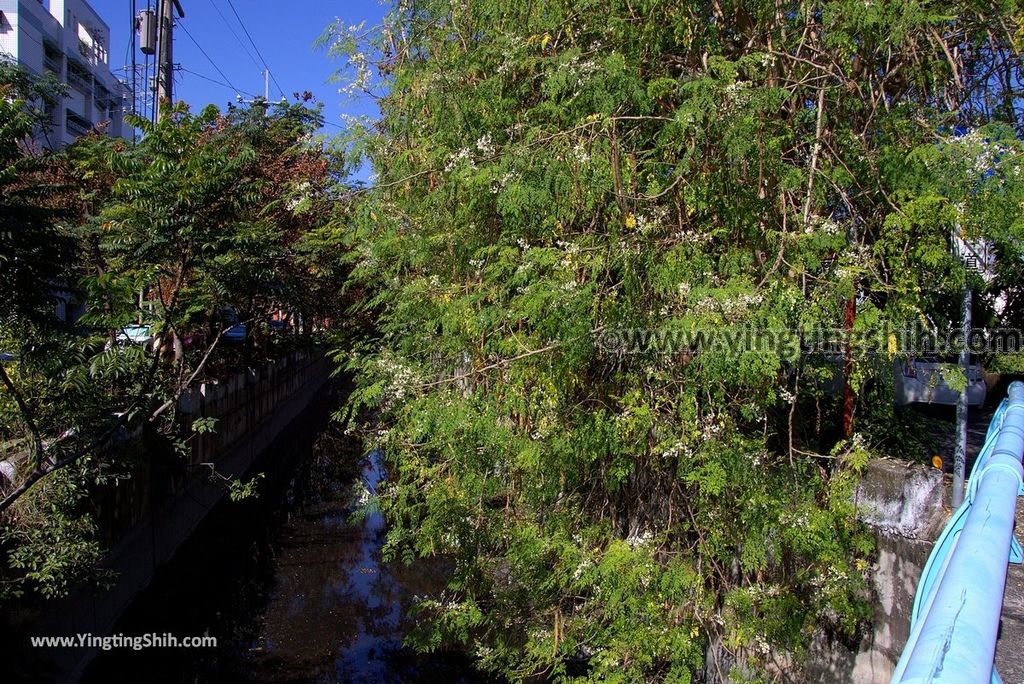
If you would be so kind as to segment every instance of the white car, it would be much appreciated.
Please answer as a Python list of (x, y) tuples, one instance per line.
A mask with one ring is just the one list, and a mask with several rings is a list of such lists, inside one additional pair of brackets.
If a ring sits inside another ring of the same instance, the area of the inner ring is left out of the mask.
[(119, 343), (126, 344), (126, 343), (148, 345), (153, 341), (154, 337), (151, 325), (135, 325), (133, 326), (127, 326), (117, 333), (116, 339)]

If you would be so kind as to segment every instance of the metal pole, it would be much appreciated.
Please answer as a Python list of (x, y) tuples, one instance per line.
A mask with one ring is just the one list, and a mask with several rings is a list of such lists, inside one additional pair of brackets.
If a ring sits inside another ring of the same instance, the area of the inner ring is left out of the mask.
[(956, 439), (953, 474), (952, 504), (954, 509), (958, 508), (963, 502), (967, 452), (967, 433), (969, 412), (968, 401), (968, 391), (970, 384), (969, 374), (971, 361), (969, 344), (972, 322), (972, 292), (969, 286), (965, 286), (962, 308), (962, 348), (960, 352), (959, 364), (964, 374), (965, 384), (958, 398), (956, 409)]
[(158, 46), (157, 81), (157, 113), (156, 117), (159, 122), (164, 109), (164, 100), (166, 100), (168, 108), (173, 102), (173, 56), (172, 52), (173, 38), (173, 11), (170, 0), (160, 0), (160, 7), (158, 15), (158, 31), (159, 35)]
[[(132, 115), (137, 115), (137, 75), (136, 44), (137, 38), (138, 20), (136, 0), (131, 0), (131, 29), (132, 27), (131, 50), (132, 86), (132, 98), (131, 109)], [(133, 124), (132, 129), (132, 137), (134, 142), (136, 136), (135, 127)]]
[(265, 82), (264, 99), (269, 101), (269, 69), (264, 69), (263, 72)]

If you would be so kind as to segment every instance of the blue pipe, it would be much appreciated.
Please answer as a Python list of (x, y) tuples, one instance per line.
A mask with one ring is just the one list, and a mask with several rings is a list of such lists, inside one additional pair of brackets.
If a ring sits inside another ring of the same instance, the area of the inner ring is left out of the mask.
[(1024, 477), (1021, 459), (1024, 452), (1024, 383), (1014, 381), (1009, 388), (1009, 396), (993, 419), (985, 446), (972, 471), (968, 495), (933, 550), (925, 569), (915, 606), (910, 637), (891, 680), (892, 684), (959, 684), (999, 682), (993, 665), (1011, 544), (1017, 496)]

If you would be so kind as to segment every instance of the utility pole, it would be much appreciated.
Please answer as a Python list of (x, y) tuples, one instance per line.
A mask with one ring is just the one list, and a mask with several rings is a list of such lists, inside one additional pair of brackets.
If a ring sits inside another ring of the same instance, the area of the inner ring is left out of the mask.
[[(132, 33), (131, 46), (132, 90), (132, 101), (131, 112), (133, 116), (137, 114), (137, 84), (136, 61), (136, 38), (138, 31), (139, 22), (136, 9), (136, 0), (131, 0), (131, 23)], [(133, 142), (135, 141), (135, 127), (133, 126), (132, 134)]]
[(156, 118), (159, 122), (166, 103), (169, 108), (173, 103), (173, 41), (174, 9), (180, 18), (185, 16), (179, 0), (159, 0), (158, 21), (159, 36), (158, 41)]
[(959, 226), (953, 231), (952, 242), (954, 252), (963, 262), (967, 271), (964, 287), (961, 311), (961, 342), (963, 346), (959, 351), (959, 366), (964, 375), (965, 384), (958, 398), (956, 409), (956, 420), (952, 499), (954, 510), (963, 503), (965, 495), (968, 423), (969, 419), (969, 401), (968, 392), (972, 382), (971, 377), (972, 361), (971, 357), (973, 325), (972, 314), (973, 296), (971, 284), (972, 274), (978, 274), (987, 285), (995, 278), (995, 257), (994, 248), (990, 242), (984, 239), (970, 241)]
[(970, 376), (970, 339), (972, 324), (972, 293), (969, 281), (965, 285), (962, 304), (961, 330), (963, 347), (960, 352), (959, 364), (964, 376), (965, 384), (959, 395), (956, 407), (956, 436), (954, 460), (952, 498), (952, 505), (955, 510), (963, 503), (966, 474), (968, 417), (969, 419), (968, 392), (971, 383)]
[(264, 97), (265, 100), (269, 101), (269, 70), (264, 68), (263, 73), (265, 82)]

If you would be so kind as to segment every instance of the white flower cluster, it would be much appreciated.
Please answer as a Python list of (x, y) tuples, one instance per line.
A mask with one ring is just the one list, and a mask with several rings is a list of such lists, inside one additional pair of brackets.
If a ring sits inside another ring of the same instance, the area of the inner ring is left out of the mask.
[(705, 245), (712, 240), (711, 234), (693, 230), (679, 230), (674, 233), (673, 238), (680, 244)]
[[(445, 167), (445, 172), (449, 173), (460, 166), (464, 164), (470, 169), (477, 169), (477, 154), (481, 155), (484, 159), (494, 157), (496, 150), (490, 133), (485, 133), (478, 138), (473, 146), (462, 148), (450, 155)], [(497, 189), (492, 188), (492, 192), (497, 192)], [(504, 182), (507, 182), (507, 177)]]
[(445, 173), (450, 172), (460, 165), (464, 162), (468, 162), (468, 167), (472, 169), (476, 167), (470, 148), (462, 148), (457, 152), (450, 156), (449, 160), (445, 167)]
[(834, 566), (829, 566), (825, 573), (815, 575), (810, 581), (811, 585), (819, 589), (831, 586), (833, 587), (839, 584), (846, 582), (849, 578), (847, 573)]
[[(984, 176), (996, 170), (999, 165), (1010, 151), (1006, 145), (988, 139), (984, 133), (976, 128), (965, 134), (947, 139), (948, 143), (961, 149), (964, 156), (961, 158), (970, 165), (972, 171), (980, 176)], [(1015, 165), (1010, 171), (1015, 177), (1020, 174), (1019, 166)]]
[(627, 537), (625, 541), (632, 548), (636, 548), (644, 546), (650, 543), (653, 539), (653, 534), (648, 530), (642, 531), (644, 532), (635, 531)]
[(559, 248), (565, 251), (570, 255), (575, 255), (580, 253), (580, 246), (576, 243), (568, 241), (560, 240), (555, 243)]
[(350, 495), (356, 507), (364, 507), (372, 500), (373, 496), (372, 492), (368, 489), (364, 483), (361, 480), (354, 483)]
[(583, 82), (588, 77), (598, 71), (598, 66), (593, 59), (589, 59), (581, 61), (579, 55), (574, 55), (559, 67), (566, 72), (574, 79), (577, 86)]
[(705, 419), (702, 426), (702, 440), (709, 441), (713, 439), (722, 432), (723, 426), (712, 418)]
[(619, 251), (622, 256), (639, 255), (641, 251), (641, 245), (630, 243), (625, 240), (620, 239), (617, 246)]
[(493, 183), (490, 190), (492, 194), (496, 194), (508, 184), (515, 176), (515, 174), (511, 172), (506, 172)]
[(571, 151), (571, 158), (580, 165), (586, 165), (590, 160), (590, 155), (587, 150), (582, 141), (578, 141)]
[(764, 296), (757, 294), (742, 294), (737, 297), (719, 300), (711, 296), (707, 296), (698, 301), (693, 307), (694, 312), (700, 314), (719, 312), (728, 317), (735, 319), (745, 314), (762, 303)]
[(593, 565), (592, 559), (588, 558), (583, 558), (574, 570), (573, 577), (573, 581), (579, 581), (585, 572), (589, 570)]
[(674, 458), (681, 455), (685, 460), (691, 457), (693, 453), (693, 449), (680, 440), (661, 453), (664, 458)]
[(411, 394), (414, 388), (423, 383), (411, 367), (385, 355), (377, 360), (377, 366), (383, 376), (390, 378), (386, 392), (389, 401), (401, 401)]
[(728, 85), (724, 89), (724, 93), (727, 97), (728, 103), (742, 106), (747, 104), (751, 98), (749, 91), (750, 82), (744, 81), (737, 81)]
[(821, 221), (820, 228), (829, 235), (836, 235), (845, 230), (837, 223), (828, 218)]
[(482, 154), (486, 156), (494, 156), (495, 150), (490, 133), (486, 133), (476, 140), (476, 149)]

